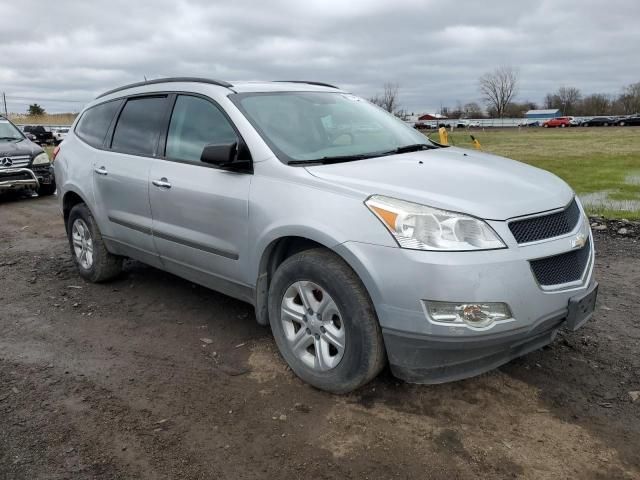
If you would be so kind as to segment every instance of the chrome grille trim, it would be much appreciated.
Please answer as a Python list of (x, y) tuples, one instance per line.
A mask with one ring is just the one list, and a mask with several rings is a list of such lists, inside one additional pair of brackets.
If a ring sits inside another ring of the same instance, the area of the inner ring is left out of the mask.
[(0, 161), (0, 169), (4, 170), (7, 169), (21, 168), (29, 165), (31, 161), (31, 157), (28, 155), (19, 155), (15, 156), (7, 155), (0, 155), (0, 159), (8, 158), (12, 161), (12, 165), (8, 166), (2, 166)]

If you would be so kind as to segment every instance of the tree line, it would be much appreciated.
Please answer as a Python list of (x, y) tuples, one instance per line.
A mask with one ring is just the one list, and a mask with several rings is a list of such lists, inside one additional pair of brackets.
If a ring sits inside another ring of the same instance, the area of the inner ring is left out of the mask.
[[(515, 101), (519, 85), (519, 71), (509, 66), (501, 66), (490, 72), (486, 73), (479, 78), (478, 85), (482, 102), (471, 101), (467, 103), (457, 102), (455, 107), (442, 107), (440, 113), (450, 118), (522, 118), (528, 110), (541, 109), (559, 109), (564, 116), (626, 115), (640, 113), (640, 82), (627, 85), (618, 93), (594, 93), (584, 94), (577, 87), (563, 86), (556, 91), (547, 93), (541, 104), (529, 100)], [(370, 98), (371, 102), (402, 118), (408, 118), (408, 113), (399, 106), (399, 83), (385, 83), (383, 93)]]

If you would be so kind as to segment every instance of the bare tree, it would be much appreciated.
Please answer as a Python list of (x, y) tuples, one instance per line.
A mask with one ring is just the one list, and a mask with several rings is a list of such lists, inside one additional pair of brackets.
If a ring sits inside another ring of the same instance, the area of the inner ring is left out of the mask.
[(395, 83), (388, 82), (384, 84), (384, 90), (382, 95), (376, 95), (369, 99), (370, 102), (382, 108), (391, 113), (394, 113), (398, 110), (399, 104), (398, 98), (399, 84)]
[(618, 100), (621, 106), (624, 113), (629, 114), (640, 113), (640, 82), (638, 82), (633, 84), (626, 86), (623, 91)]
[(517, 90), (518, 78), (518, 74), (512, 67), (506, 66), (501, 66), (495, 70), (482, 76), (479, 81), (480, 87), (480, 91), (489, 109), (495, 111), (498, 117), (503, 117), (507, 106), (515, 95)]
[(579, 112), (582, 115), (601, 115), (611, 113), (612, 109), (612, 102), (608, 95), (595, 93), (597, 94), (588, 95), (583, 98)]
[(565, 86), (559, 88), (557, 95), (560, 102), (560, 106), (561, 110), (564, 115), (571, 115), (575, 113), (576, 108), (582, 99), (582, 95), (580, 90), (574, 87), (563, 87)]
[(483, 114), (482, 108), (475, 102), (468, 102), (463, 107), (464, 116), (467, 118), (482, 118)]
[(547, 109), (559, 108), (559, 100), (556, 95), (552, 94), (553, 93), (549, 93), (545, 95), (544, 104), (544, 108)]

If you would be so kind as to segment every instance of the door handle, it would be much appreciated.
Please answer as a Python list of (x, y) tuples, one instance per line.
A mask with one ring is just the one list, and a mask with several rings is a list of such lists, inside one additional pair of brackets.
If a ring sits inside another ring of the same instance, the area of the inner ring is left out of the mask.
[(158, 186), (156, 187), (168, 189), (171, 188), (171, 183), (168, 182), (167, 178), (163, 177), (159, 180), (154, 180), (152, 181), (153, 185)]
[(98, 168), (94, 168), (95, 173), (99, 174), (100, 175), (106, 176), (108, 173), (105, 167), (103, 166), (102, 166)]

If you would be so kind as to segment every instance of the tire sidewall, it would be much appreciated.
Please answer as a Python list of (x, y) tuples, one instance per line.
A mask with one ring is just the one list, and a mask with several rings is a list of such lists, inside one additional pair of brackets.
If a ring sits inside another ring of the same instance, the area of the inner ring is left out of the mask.
[[(79, 204), (72, 209), (69, 215), (67, 232), (68, 230), (68, 238), (72, 259), (81, 276), (86, 279), (93, 282), (97, 276), (96, 267), (100, 259), (98, 257), (101, 253), (97, 247), (96, 242), (97, 238), (96, 231), (96, 226), (92, 216), (88, 208), (83, 204)], [(85, 269), (80, 263), (76, 255), (73, 243), (72, 231), (74, 222), (78, 219), (82, 219), (89, 229), (93, 246), (93, 261), (90, 269)]]
[[(369, 334), (363, 327), (368, 322), (378, 322), (372, 308), (366, 304), (363, 305), (361, 292), (353, 292), (353, 287), (346, 275), (336, 274), (336, 269), (322, 263), (304, 257), (291, 261), (293, 257), (283, 263), (279, 268), (270, 287), (269, 300), (269, 319), (276, 343), (284, 359), (298, 376), (315, 387), (337, 393), (347, 392), (362, 384), (363, 380), (369, 373), (365, 367), (371, 362), (368, 358), (370, 350)], [(340, 312), (344, 326), (346, 342), (344, 355), (339, 364), (329, 371), (321, 372), (313, 370), (306, 365), (291, 351), (285, 336), (281, 320), (281, 303), (287, 289), (297, 281), (308, 281), (318, 284), (332, 297)]]

